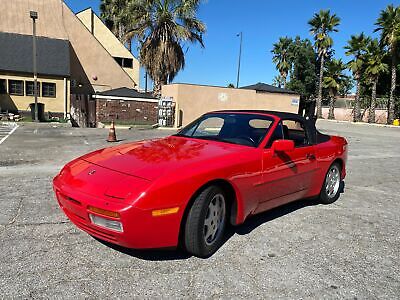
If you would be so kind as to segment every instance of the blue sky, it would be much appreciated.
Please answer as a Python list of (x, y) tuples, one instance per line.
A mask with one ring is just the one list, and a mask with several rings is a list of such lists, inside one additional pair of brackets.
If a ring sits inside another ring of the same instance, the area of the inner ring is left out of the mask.
[[(343, 47), (352, 34), (357, 34), (363, 31), (368, 35), (377, 36), (373, 33), (375, 21), (379, 15), (380, 10), (385, 8), (388, 4), (400, 5), (400, 0), (393, 1), (379, 0), (295, 0), (279, 1), (257, 0), (208, 0), (201, 5), (198, 17), (207, 25), (207, 32), (204, 37), (205, 45), (204, 49), (197, 45), (189, 45), (186, 56), (186, 68), (179, 73), (173, 82), (183, 82), (201, 84), (225, 86), (229, 83), (236, 83), (237, 66), (239, 47), (239, 38), (235, 35), (239, 32), (243, 32), (243, 47), (240, 86), (261, 82), (271, 83), (273, 78), (277, 73), (271, 59), (272, 44), (277, 41), (280, 36), (294, 36), (299, 35), (303, 38), (311, 38), (307, 22), (319, 9), (329, 9), (341, 18), (341, 24), (338, 33), (332, 34), (336, 56), (348, 60), (344, 53)], [(64, 0), (75, 13), (90, 6), (98, 13), (100, 0)]]

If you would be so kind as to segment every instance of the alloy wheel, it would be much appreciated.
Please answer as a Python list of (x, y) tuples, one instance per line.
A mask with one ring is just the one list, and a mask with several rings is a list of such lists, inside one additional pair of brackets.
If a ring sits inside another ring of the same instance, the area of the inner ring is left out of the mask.
[(326, 193), (329, 198), (334, 198), (337, 193), (339, 189), (340, 183), (340, 171), (337, 165), (333, 165), (328, 172), (326, 179), (325, 187)]
[(215, 240), (217, 240), (222, 231), (223, 226), (225, 219), (225, 197), (221, 194), (216, 194), (210, 202), (208, 207), (204, 224), (204, 239), (206, 244), (209, 245), (213, 244)]

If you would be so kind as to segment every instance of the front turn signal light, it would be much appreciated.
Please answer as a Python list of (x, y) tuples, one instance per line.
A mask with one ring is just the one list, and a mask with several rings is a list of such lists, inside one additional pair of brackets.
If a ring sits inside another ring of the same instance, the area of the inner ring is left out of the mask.
[(115, 212), (91, 206), (88, 206), (88, 210), (95, 213), (106, 216), (116, 218), (120, 218), (120, 214), (117, 212)]
[(152, 211), (152, 215), (153, 217), (167, 215), (174, 214), (178, 212), (179, 211), (179, 207), (172, 207), (174, 208), (170, 208), (154, 210)]

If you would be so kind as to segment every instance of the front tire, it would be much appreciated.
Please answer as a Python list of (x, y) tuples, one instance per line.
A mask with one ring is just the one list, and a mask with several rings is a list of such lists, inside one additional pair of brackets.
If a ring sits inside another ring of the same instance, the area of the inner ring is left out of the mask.
[(334, 202), (339, 198), (341, 190), (340, 191), (341, 183), (341, 166), (339, 163), (335, 162), (330, 167), (325, 177), (324, 183), (321, 190), (319, 198), (320, 202), (324, 204), (330, 204)]
[(184, 239), (185, 248), (190, 253), (199, 257), (208, 257), (214, 253), (222, 244), (225, 232), (227, 217), (226, 213), (227, 209), (226, 194), (219, 186), (210, 186), (202, 191), (195, 199), (186, 219)]

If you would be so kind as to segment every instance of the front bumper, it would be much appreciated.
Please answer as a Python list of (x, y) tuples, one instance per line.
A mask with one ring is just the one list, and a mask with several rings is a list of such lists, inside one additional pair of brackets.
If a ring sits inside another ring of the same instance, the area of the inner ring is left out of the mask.
[[(53, 182), (53, 187), (58, 203), (65, 214), (78, 228), (99, 239), (128, 248), (142, 249), (153, 248), (176, 247), (178, 243), (181, 219), (183, 214), (183, 209), (179, 209), (178, 213), (174, 214), (156, 217), (152, 216), (153, 209), (149, 210), (140, 209), (128, 204), (108, 199), (105, 195), (104, 199), (99, 199), (63, 184), (56, 177)], [(123, 226), (123, 233), (92, 224), (89, 214), (101, 216), (100, 217), (121, 222)], [(102, 215), (89, 210), (89, 206), (119, 213), (120, 217), (115, 218)]]

